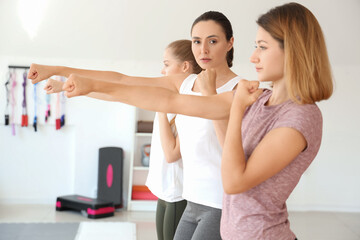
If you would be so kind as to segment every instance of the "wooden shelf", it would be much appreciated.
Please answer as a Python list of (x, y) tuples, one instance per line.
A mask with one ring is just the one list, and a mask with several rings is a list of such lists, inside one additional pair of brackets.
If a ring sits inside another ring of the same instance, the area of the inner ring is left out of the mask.
[(133, 170), (146, 171), (150, 170), (149, 169), (149, 167), (141, 166), (135, 166), (134, 165)]
[(135, 133), (135, 136), (138, 137), (151, 137), (152, 135), (152, 133)]
[[(132, 194), (132, 189), (133, 185), (145, 185), (147, 178), (149, 167), (143, 166), (141, 161), (142, 149), (143, 146), (151, 143), (152, 133), (134, 132), (133, 137), (133, 150), (130, 157), (130, 164), (128, 196), (128, 203), (127, 209), (130, 211), (156, 211), (157, 200), (134, 200), (131, 198)], [(134, 123), (135, 127), (135, 132), (137, 128), (136, 125), (138, 121), (153, 121), (155, 116), (155, 112), (147, 111), (136, 107), (135, 114), (135, 119)]]

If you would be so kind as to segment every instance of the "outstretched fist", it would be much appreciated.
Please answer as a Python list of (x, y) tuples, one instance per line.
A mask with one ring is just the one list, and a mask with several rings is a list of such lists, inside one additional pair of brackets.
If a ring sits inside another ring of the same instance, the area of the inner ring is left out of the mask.
[(93, 86), (93, 80), (88, 78), (83, 77), (72, 73), (64, 84), (62, 89), (67, 92), (64, 94), (69, 98), (73, 97), (78, 96), (86, 95), (92, 92)]
[(56, 75), (54, 71), (55, 68), (53, 66), (49, 66), (36, 64), (32, 63), (28, 72), (28, 79), (31, 79), (33, 84), (37, 83), (41, 81), (49, 78), (54, 75)]

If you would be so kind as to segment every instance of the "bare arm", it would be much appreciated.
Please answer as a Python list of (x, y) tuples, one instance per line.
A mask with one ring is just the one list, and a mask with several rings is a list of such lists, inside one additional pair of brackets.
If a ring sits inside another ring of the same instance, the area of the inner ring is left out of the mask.
[(68, 97), (86, 95), (91, 92), (103, 93), (112, 96), (114, 100), (148, 110), (153, 111), (160, 112), (175, 113), (210, 119), (224, 119), (228, 117), (230, 110), (233, 94), (232, 92), (224, 93), (212, 96), (203, 96), (183, 95), (164, 88), (145, 86), (134, 86), (97, 80), (93, 79), (88, 79), (81, 76), (71, 75), (65, 83), (64, 88)]
[[(208, 96), (215, 95), (217, 94), (216, 89), (216, 74), (214, 70), (207, 70), (198, 75), (198, 77), (200, 90), (203, 96)], [(228, 126), (228, 119), (223, 119), (225, 120), (214, 120), (213, 122), (214, 128), (220, 145), (222, 148), (225, 140), (226, 131)]]
[[(226, 193), (231, 194), (242, 193), (258, 185), (276, 174), (286, 167), (306, 146), (306, 141), (302, 134), (294, 129), (290, 128), (280, 128), (270, 131), (261, 141), (246, 162), (242, 141), (241, 127), (243, 117), (246, 107), (252, 104), (261, 93), (258, 89), (251, 93), (243, 91), (239, 92), (240, 85), (237, 90), (231, 110), (229, 122), (224, 145), (221, 167), (223, 186)], [(245, 98), (251, 99), (247, 104)]]
[(160, 135), (162, 148), (165, 156), (166, 161), (169, 163), (175, 162), (181, 158), (179, 139), (178, 136), (175, 137), (172, 130), (169, 122), (166, 113), (158, 113)]
[[(62, 87), (63, 89), (64, 82), (50, 78), (47, 81), (45, 86), (44, 89), (45, 90), (47, 94), (58, 93), (63, 91)], [(97, 93), (93, 92), (88, 94), (85, 96), (101, 100), (110, 101), (115, 101), (113, 97), (109, 95), (101, 93)]]
[(173, 91), (177, 91), (180, 87), (182, 82), (187, 76), (182, 74), (176, 75), (169, 77), (154, 78), (136, 77), (130, 77), (126, 75), (116, 72), (110, 71), (104, 71), (81, 69), (73, 68), (62, 66), (52, 66), (35, 64), (31, 64), (28, 75), (28, 79), (32, 79), (32, 83), (36, 83), (42, 81), (51, 77), (55, 75), (67, 77), (67, 78), (72, 74), (80, 75), (86, 78), (91, 78), (103, 81), (113, 82), (125, 84), (134, 85), (154, 86), (159, 87), (166, 88)]

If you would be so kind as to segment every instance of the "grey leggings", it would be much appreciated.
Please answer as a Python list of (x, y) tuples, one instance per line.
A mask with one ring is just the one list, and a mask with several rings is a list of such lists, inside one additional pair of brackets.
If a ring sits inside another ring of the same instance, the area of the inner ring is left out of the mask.
[(220, 231), (221, 209), (214, 208), (207, 206), (194, 203), (188, 201), (187, 205), (183, 214), (180, 221), (175, 234), (174, 240), (221, 240)]

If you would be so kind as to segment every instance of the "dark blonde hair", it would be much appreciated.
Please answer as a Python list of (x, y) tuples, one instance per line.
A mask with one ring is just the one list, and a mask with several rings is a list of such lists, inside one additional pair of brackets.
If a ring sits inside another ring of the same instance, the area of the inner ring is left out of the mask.
[(268, 32), (275, 39), (279, 42), (280, 47), (284, 49), (285, 57), (285, 69), (286, 83), (289, 95), (292, 100), (298, 103), (305, 104), (312, 103), (327, 99), (332, 95), (333, 89), (333, 83), (330, 64), (323, 34), (320, 26), (317, 20), (310, 10), (297, 3), (289, 3), (272, 9), (258, 18), (257, 24)]
[(202, 71), (201, 67), (198, 65), (192, 52), (192, 51), (191, 47), (192, 43), (190, 40), (178, 40), (171, 43), (166, 48), (171, 49), (171, 51), (175, 58), (179, 60), (180, 62), (184, 62), (186, 61), (190, 63), (192, 67), (193, 73), (198, 74)]

